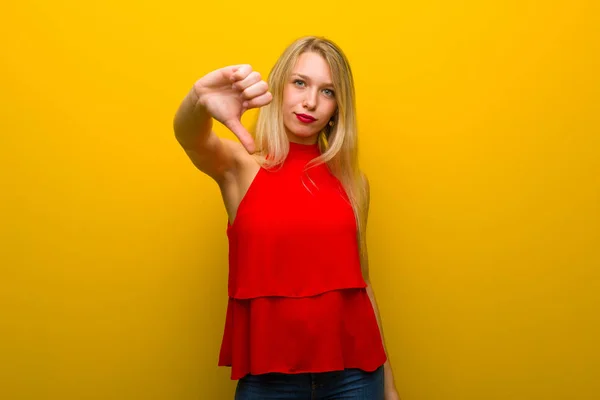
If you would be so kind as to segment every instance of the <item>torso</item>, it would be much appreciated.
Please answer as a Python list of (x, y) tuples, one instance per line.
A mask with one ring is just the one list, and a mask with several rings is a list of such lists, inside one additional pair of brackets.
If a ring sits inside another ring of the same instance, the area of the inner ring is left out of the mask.
[(234, 146), (230, 166), (218, 181), (229, 220), (226, 232), (229, 244), (228, 307), (218, 365), (232, 366), (232, 379), (238, 379), (248, 374), (338, 371), (347, 368), (359, 368), (370, 372), (378, 368), (387, 360), (376, 319), (361, 270), (356, 224), (353, 210), (339, 182), (324, 164), (305, 170), (306, 163), (320, 154), (316, 147), (303, 147), (290, 144), (290, 151), (281, 167), (274, 170), (263, 169), (253, 156)]

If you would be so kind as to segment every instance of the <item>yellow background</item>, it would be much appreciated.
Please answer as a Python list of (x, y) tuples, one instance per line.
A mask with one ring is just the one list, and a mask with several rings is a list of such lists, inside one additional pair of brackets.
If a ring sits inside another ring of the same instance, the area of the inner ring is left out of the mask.
[[(285, 45), (304, 34), (324, 35), (339, 43), (350, 59), (356, 78), (361, 136), (360, 158), (372, 185), (372, 212), (368, 234), (373, 282), (379, 301), (398, 388), (404, 400), (600, 399), (600, 78), (600, 11), (597, 1), (436, 1), (395, 3), (195, 1), (28, 1), (4, 3), (0, 17), (0, 176), (2, 181), (0, 276), (0, 399), (39, 399), (168, 400), (232, 398), (235, 382), (229, 381), (229, 369), (216, 367), (225, 314), (227, 265), (226, 216), (216, 185), (193, 167), (174, 139), (171, 120), (180, 100), (199, 76), (227, 64), (248, 63), (266, 75)], [(250, 125), (256, 116), (253, 111), (243, 118)]]

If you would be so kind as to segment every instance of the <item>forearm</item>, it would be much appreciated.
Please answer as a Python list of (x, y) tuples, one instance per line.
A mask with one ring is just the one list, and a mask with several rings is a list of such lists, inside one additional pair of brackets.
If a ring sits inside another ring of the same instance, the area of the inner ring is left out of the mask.
[(389, 356), (389, 352), (387, 350), (385, 338), (384, 331), (377, 303), (373, 289), (370, 283), (369, 283), (366, 290), (372, 305), (380, 332), (383, 345), (386, 353), (387, 359), (384, 365), (384, 378), (386, 390), (391, 389), (395, 390), (395, 386), (394, 379)]
[(176, 138), (181, 145), (185, 148), (198, 148), (209, 139), (212, 128), (212, 116), (208, 113), (204, 107), (198, 104), (198, 97), (193, 88), (183, 100), (178, 109), (175, 115), (173, 123)]

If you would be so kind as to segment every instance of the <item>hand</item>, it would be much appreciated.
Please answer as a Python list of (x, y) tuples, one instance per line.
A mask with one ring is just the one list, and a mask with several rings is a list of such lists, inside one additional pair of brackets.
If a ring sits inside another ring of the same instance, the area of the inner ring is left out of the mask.
[(254, 142), (250, 134), (241, 123), (241, 117), (248, 109), (262, 107), (272, 102), (272, 95), (268, 90), (268, 84), (263, 80), (258, 72), (252, 70), (251, 65), (238, 65), (225, 67), (209, 73), (197, 81), (193, 86), (198, 98), (197, 104), (205, 108), (210, 115), (232, 131), (249, 153), (253, 153), (255, 149)]

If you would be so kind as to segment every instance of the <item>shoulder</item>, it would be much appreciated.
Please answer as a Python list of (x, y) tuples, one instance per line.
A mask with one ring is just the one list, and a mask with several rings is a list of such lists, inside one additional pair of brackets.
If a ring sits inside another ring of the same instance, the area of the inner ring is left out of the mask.
[(221, 139), (224, 146), (233, 156), (235, 160), (242, 158), (246, 155), (249, 157), (251, 156), (246, 150), (240, 142), (230, 139), (224, 138)]
[(247, 151), (244, 147), (239, 141), (228, 139), (223, 139), (224, 146), (226, 146), (232, 155), (234, 163), (234, 167), (238, 168), (253, 162), (256, 163), (255, 157)]
[(236, 184), (250, 173), (250, 174), (255, 173), (258, 167), (258, 163), (255, 157), (247, 151), (241, 143), (237, 141), (228, 139), (222, 139), (223, 145), (231, 156), (231, 162), (229, 168), (224, 173), (222, 179), (219, 183), (221, 185), (226, 185), (234, 183)]

